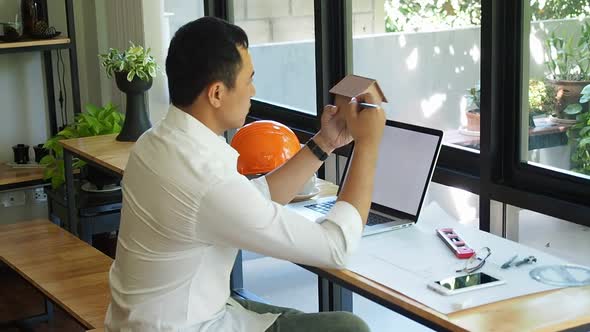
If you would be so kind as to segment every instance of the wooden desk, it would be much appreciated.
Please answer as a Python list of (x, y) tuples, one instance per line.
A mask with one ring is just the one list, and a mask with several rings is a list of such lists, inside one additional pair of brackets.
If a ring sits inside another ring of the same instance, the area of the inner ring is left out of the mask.
[(88, 329), (103, 327), (105, 315), (110, 299), (110, 292), (108, 282), (108, 272), (112, 263), (112, 259), (55, 225), (46, 220), (38, 220), (29, 222), (0, 226), (0, 254), (1, 260), (17, 272), (47, 297), (62, 308)]
[(21, 187), (29, 183), (32, 185), (34, 185), (42, 182), (43, 178), (44, 168), (14, 168), (7, 165), (3, 162), (0, 162), (0, 190), (7, 190), (12, 188), (17, 185)]
[(64, 140), (58, 142), (63, 146), (64, 150), (65, 186), (65, 191), (67, 204), (68, 216), (66, 224), (69, 230), (74, 234), (78, 234), (78, 225), (77, 210), (75, 204), (75, 194), (73, 172), (72, 167), (73, 157), (77, 157), (91, 164), (116, 175), (122, 176), (128, 160), (130, 152), (135, 142), (122, 142), (116, 141), (117, 134), (105, 135)]
[(127, 163), (129, 154), (135, 142), (120, 142), (115, 139), (118, 134), (106, 135), (72, 139), (59, 141), (65, 150), (85, 160), (96, 164), (122, 176)]
[[(430, 326), (436, 330), (446, 329), (456, 331), (552, 331), (568, 329), (582, 325), (590, 324), (590, 286), (573, 288), (566, 288), (514, 298), (444, 315), (388, 287), (348, 270), (321, 269), (305, 266), (305, 268), (327, 279), (368, 298), (406, 316)], [(320, 181), (320, 197), (335, 195), (338, 186), (325, 181)]]
[[(558, 290), (516, 298), (462, 311), (448, 315), (444, 315), (387, 287), (348, 270), (329, 270), (307, 267), (306, 268), (324, 278), (341, 285), (406, 316), (438, 330), (444, 329), (459, 331), (511, 331), (532, 330), (553, 331), (590, 323), (590, 287), (565, 289)], [(129, 151), (133, 143), (122, 143), (114, 141), (114, 135), (109, 135), (98, 139), (93, 137), (92, 144), (88, 142), (90, 138), (64, 141), (64, 148), (73, 150), (81, 158), (114, 171), (120, 174), (124, 173)], [(331, 183), (319, 179), (320, 197), (336, 194), (338, 187)], [(108, 150), (108, 146), (115, 147), (113, 151)]]

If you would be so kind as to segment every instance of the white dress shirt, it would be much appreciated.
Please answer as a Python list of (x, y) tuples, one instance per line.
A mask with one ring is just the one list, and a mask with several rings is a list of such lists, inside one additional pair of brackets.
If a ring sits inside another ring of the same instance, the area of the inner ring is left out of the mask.
[(278, 318), (277, 314), (259, 314), (246, 310), (230, 298), (229, 277), (239, 248), (303, 264), (324, 267), (343, 268), (348, 257), (358, 245), (362, 230), (360, 214), (353, 206), (345, 202), (338, 202), (322, 223), (312, 222), (272, 201), (266, 179), (262, 177), (251, 181), (237, 172), (237, 152), (207, 127), (191, 116), (172, 106), (162, 122), (141, 136), (131, 152), (122, 182), (123, 202), (116, 257), (110, 271), (110, 283), (112, 298), (105, 321), (106, 331), (264, 331)]

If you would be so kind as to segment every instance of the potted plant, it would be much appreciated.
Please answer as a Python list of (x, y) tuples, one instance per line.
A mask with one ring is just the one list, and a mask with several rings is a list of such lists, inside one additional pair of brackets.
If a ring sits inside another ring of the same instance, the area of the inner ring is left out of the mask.
[[(587, 112), (582, 112), (577, 115), (576, 122), (568, 131), (568, 135), (570, 143), (573, 147), (571, 159), (572, 163), (572, 171), (588, 175), (590, 175), (590, 112), (586, 111)], [(581, 97), (579, 101), (580, 104), (587, 104), (590, 100), (590, 85), (586, 85), (581, 92)]]
[(159, 68), (154, 58), (150, 54), (150, 49), (145, 49), (130, 42), (130, 47), (126, 50), (122, 52), (116, 49), (110, 48), (107, 53), (99, 55), (106, 70), (107, 76), (111, 79), (114, 74), (117, 87), (126, 94), (126, 119), (120, 134), (116, 137), (118, 141), (136, 141), (138, 137), (151, 127), (151, 123), (147, 114), (147, 104), (145, 96), (145, 92), (152, 86), (153, 80)]
[(467, 118), (467, 131), (478, 132), (480, 131), (480, 101), (481, 97), (480, 88), (480, 83), (478, 82), (475, 86), (467, 90), (469, 92), (465, 97), (467, 101), (467, 110), (466, 114)]
[[(575, 123), (576, 116), (583, 110), (581, 105), (577, 102), (580, 98), (582, 89), (590, 83), (590, 22), (585, 22), (581, 27), (580, 35), (577, 39), (573, 36), (562, 36), (557, 34), (555, 30), (551, 32), (549, 36), (545, 41), (545, 51), (546, 65), (549, 72), (547, 79), (548, 84), (553, 86), (556, 94), (555, 99), (555, 109), (552, 115), (554, 121), (566, 123), (570, 122)], [(566, 121), (561, 121), (558, 119), (566, 119)]]
[[(50, 179), (53, 188), (56, 189), (62, 185), (65, 181), (65, 176), (63, 156), (63, 148), (59, 143), (60, 140), (65, 139), (120, 133), (125, 116), (119, 112), (116, 107), (109, 103), (102, 108), (90, 104), (86, 106), (86, 112), (81, 113), (76, 116), (74, 123), (67, 126), (55, 136), (50, 139), (43, 145), (50, 153), (41, 159), (40, 164), (45, 165), (44, 179)], [(89, 181), (95, 180), (95, 185), (99, 188), (107, 182), (113, 183), (112, 178), (98, 175), (93, 171), (89, 173)], [(84, 161), (76, 159), (73, 164), (73, 169), (78, 169), (87, 164)]]
[(542, 81), (531, 79), (529, 82), (528, 96), (529, 104), (529, 127), (535, 127), (533, 116), (547, 116), (553, 113), (555, 108), (555, 91), (552, 85), (549, 85)]

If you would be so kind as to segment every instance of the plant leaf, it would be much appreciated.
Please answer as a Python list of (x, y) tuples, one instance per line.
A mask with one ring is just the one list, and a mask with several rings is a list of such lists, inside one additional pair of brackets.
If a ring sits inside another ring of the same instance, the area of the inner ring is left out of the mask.
[(582, 105), (578, 104), (570, 104), (565, 108), (564, 113), (568, 114), (569, 115), (575, 115), (579, 114), (582, 110), (583, 109)]

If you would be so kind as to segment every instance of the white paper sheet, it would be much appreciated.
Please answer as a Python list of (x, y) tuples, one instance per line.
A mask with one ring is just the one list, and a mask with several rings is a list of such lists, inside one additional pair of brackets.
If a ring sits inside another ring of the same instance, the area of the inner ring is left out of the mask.
[[(419, 222), (411, 227), (363, 238), (358, 252), (351, 258), (348, 269), (378, 282), (393, 289), (442, 313), (447, 314), (473, 307), (519, 296), (559, 288), (540, 283), (529, 277), (529, 270), (542, 265), (566, 264), (566, 261), (511, 241), (460, 224), (447, 214), (436, 203), (432, 203), (423, 209)], [(427, 288), (429, 282), (460, 274), (454, 271), (465, 267), (465, 260), (457, 259), (436, 234), (435, 228), (451, 227), (475, 250), (485, 246), (490, 247), (492, 254), (481, 271), (501, 278), (507, 282), (503, 285), (481, 289), (450, 296), (441, 295)], [(504, 270), (499, 267), (517, 253), (520, 259), (532, 255), (537, 258), (537, 263), (521, 265)]]

